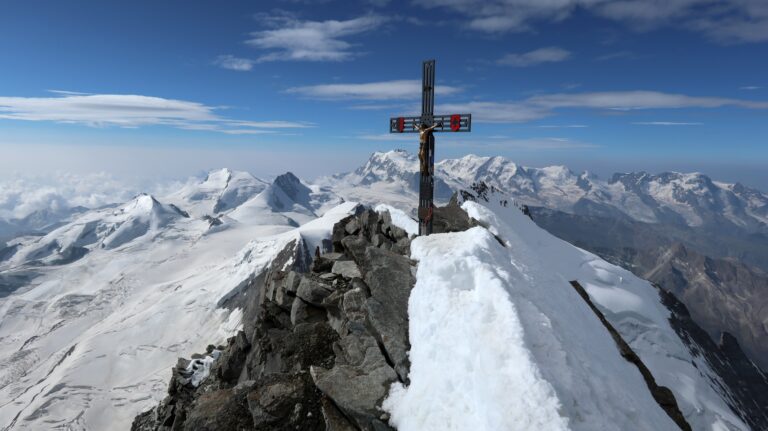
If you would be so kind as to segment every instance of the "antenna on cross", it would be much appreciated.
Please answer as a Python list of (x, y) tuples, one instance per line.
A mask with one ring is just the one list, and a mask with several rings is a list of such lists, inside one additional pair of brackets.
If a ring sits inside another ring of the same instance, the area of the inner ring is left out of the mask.
[(438, 132), (471, 132), (471, 114), (434, 115), (435, 73), (435, 60), (428, 60), (423, 62), (422, 99), (422, 112), (420, 117), (394, 117), (390, 119), (390, 133), (419, 133), (420, 186), (418, 211), (419, 225), (419, 235), (429, 235), (433, 232), (434, 190), (434, 163), (435, 141), (433, 133)]

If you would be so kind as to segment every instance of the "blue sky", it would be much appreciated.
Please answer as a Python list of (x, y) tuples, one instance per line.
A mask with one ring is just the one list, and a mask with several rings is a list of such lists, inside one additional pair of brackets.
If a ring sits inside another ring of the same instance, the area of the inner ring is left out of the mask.
[(374, 150), (417, 147), (414, 137), (388, 135), (388, 117), (418, 111), (421, 60), (437, 58), (437, 113), (472, 112), (473, 133), (438, 136), (438, 158), (475, 154), (502, 155), (527, 165), (565, 164), (576, 170), (588, 169), (604, 176), (619, 170), (700, 170), (718, 179), (742, 182), (768, 191), (768, 132), (768, 4), (762, 0), (563, 0), (543, 2), (535, 0), (298, 1), (22, 1), (10, 0), (0, 4), (0, 147), (0, 171), (43, 173), (47, 171), (83, 172), (102, 171), (141, 176), (186, 176), (204, 169), (227, 166), (269, 176), (290, 169), (308, 178), (356, 167)]

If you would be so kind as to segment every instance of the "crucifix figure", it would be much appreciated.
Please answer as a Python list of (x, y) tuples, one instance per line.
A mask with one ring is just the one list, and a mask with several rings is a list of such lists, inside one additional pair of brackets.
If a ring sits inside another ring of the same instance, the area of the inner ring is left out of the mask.
[(420, 117), (396, 117), (390, 119), (390, 133), (419, 133), (420, 188), (418, 214), (420, 235), (428, 235), (432, 233), (433, 198), (434, 192), (434, 149), (435, 143), (434, 132), (471, 132), (471, 114), (434, 115), (434, 98), (435, 64), (434, 60), (423, 61), (422, 112)]

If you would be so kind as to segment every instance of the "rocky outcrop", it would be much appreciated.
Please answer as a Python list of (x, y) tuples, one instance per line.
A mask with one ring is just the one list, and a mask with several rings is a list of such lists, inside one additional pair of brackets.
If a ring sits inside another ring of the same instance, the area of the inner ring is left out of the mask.
[[(366, 210), (357, 215), (348, 217), (335, 225), (332, 237), (332, 252), (317, 255), (311, 264), (287, 272), (279, 270), (284, 265), (274, 265), (266, 275), (253, 278), (240, 297), (244, 310), (243, 330), (218, 349), (207, 376), (195, 387), (189, 360), (181, 359), (173, 369), (167, 397), (159, 405), (135, 418), (132, 430), (328, 430), (389, 430), (388, 417), (380, 408), (392, 382), (408, 382), (408, 299), (415, 280), (415, 263), (409, 259), (410, 239), (404, 230), (394, 225), (388, 214)], [(440, 221), (447, 229), (464, 226), (461, 222), (440, 217)], [(293, 254), (297, 244), (290, 244), (285, 254)]]

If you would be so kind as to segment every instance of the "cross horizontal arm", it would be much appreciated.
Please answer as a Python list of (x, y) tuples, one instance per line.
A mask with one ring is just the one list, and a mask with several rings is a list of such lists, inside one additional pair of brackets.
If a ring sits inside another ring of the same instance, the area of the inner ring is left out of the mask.
[(428, 126), (436, 125), (432, 132), (471, 132), (471, 114), (453, 114), (451, 115), (435, 115), (431, 117), (414, 116), (410, 117), (394, 117), (390, 119), (390, 133), (419, 133), (419, 126), (423, 125)]

